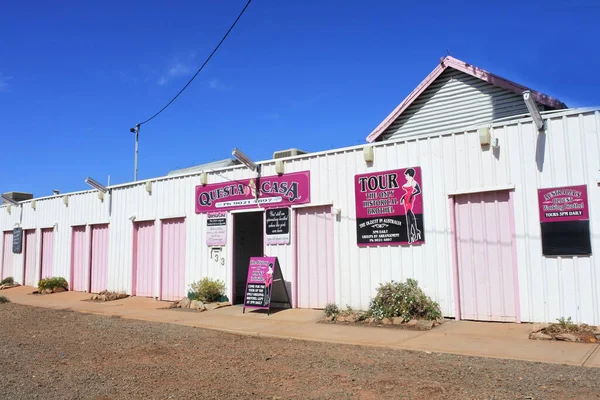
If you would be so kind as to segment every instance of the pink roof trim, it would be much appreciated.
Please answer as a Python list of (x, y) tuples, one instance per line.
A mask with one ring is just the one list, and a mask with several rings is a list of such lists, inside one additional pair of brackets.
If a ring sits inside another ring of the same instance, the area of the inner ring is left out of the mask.
[(557, 109), (567, 108), (565, 104), (556, 99), (496, 75), (450, 56), (447, 56), (441, 60), (439, 65), (393, 110), (384, 121), (379, 124), (367, 138), (367, 142), (373, 142), (415, 101), (446, 69), (450, 67), (499, 87), (500, 87), (521, 95), (523, 91), (530, 90), (536, 102)]

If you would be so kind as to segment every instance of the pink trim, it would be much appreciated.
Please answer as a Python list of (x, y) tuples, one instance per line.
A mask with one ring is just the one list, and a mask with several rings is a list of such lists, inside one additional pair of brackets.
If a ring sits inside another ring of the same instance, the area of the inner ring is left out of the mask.
[(297, 226), (297, 209), (291, 210), (292, 214), (292, 238), (291, 238), (293, 265), (293, 275), (292, 298), (292, 308), (298, 308), (298, 271), (297, 248), (298, 235)]
[(428, 87), (449, 67), (450, 67), (499, 87), (509, 90), (520, 95), (523, 91), (530, 90), (534, 99), (539, 103), (552, 108), (561, 109), (567, 108), (566, 105), (559, 100), (516, 83), (450, 56), (446, 56), (435, 68), (376, 128), (371, 132), (367, 138), (367, 142), (372, 142), (376, 140)]
[(521, 324), (520, 301), (519, 289), (518, 270), (517, 260), (516, 243), (516, 231), (515, 224), (514, 201), (514, 192), (512, 189), (509, 193), (509, 206), (510, 218), (509, 222), (510, 226), (512, 240), (511, 249), (512, 251), (513, 277), (515, 293), (515, 302), (516, 322)]
[(461, 319), (460, 302), (460, 291), (459, 278), (458, 257), (457, 242), (456, 233), (456, 224), (455, 207), (454, 196), (449, 196), (450, 222), (451, 235), (452, 247), (452, 257), (454, 284), (455, 315), (455, 320), (458, 321)]
[[(137, 254), (138, 246), (139, 224), (134, 223), (132, 224), (133, 232), (133, 238), (132, 249), (133, 253), (132, 262), (132, 284), (131, 295), (136, 297), (137, 277), (138, 269), (137, 271), (138, 258)], [(154, 254), (151, 256), (154, 257)]]

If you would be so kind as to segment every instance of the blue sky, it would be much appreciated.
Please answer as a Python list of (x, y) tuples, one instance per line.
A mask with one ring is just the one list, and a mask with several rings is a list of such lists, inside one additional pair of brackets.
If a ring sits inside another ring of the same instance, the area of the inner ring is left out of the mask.
[[(169, 109), (141, 129), (140, 140), (139, 180), (165, 174), (169, 171), (229, 157), (233, 147), (239, 147), (256, 160), (271, 158), (273, 151), (293, 147), (315, 151), (364, 143), (367, 135), (432, 70), (448, 48), (453, 56), (555, 97), (572, 106), (597, 106), (600, 76), (596, 71), (600, 61), (597, 42), (600, 1), (578, 1), (566, 9), (564, 1), (505, 1), (499, 6), (470, 2), (421, 2), (337, 0), (255, 0), (220, 50), (183, 95)], [(123, 183), (133, 179), (133, 136), (128, 129), (156, 112), (180, 89), (208, 55), (247, 0), (197, 1), (73, 1), (51, 2), (36, 0), (29, 2), (3, 2), (0, 13), (0, 138), (3, 166), (0, 175), (0, 191), (27, 191), (39, 196), (50, 195), (55, 188), (63, 192), (87, 189), (83, 179), (89, 175), (102, 182)]]

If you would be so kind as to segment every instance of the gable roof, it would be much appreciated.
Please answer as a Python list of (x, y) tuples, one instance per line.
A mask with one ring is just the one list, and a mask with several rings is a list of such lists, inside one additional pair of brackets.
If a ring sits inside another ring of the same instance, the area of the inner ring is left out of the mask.
[(448, 68), (452, 68), (472, 76), (488, 83), (505, 89), (520, 95), (526, 90), (530, 90), (535, 101), (552, 109), (562, 109), (567, 108), (565, 104), (558, 100), (542, 93), (530, 89), (526, 87), (501, 77), (450, 56), (446, 56), (445, 58), (441, 59), (439, 64), (388, 116), (371, 132), (367, 138), (367, 142), (373, 142), (390, 127), (407, 108)]

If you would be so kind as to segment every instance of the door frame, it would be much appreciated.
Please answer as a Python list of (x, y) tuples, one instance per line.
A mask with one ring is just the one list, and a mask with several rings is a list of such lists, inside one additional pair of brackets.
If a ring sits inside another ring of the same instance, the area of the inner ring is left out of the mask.
[(337, 281), (335, 264), (336, 262), (336, 223), (337, 215), (335, 212), (334, 204), (330, 202), (328, 203), (321, 203), (292, 206), (292, 224), (293, 222), (291, 243), (293, 247), (292, 249), (293, 265), (292, 308), (298, 308), (298, 284), (299, 280), (298, 275), (299, 271), (298, 254), (298, 210), (303, 210), (309, 208), (314, 208), (329, 207), (330, 213), (332, 217), (332, 253), (334, 273), (334, 299), (336, 295), (336, 285)]
[(266, 245), (264, 238), (265, 216), (266, 215), (265, 210), (267, 209), (260, 207), (247, 209), (233, 210), (228, 211), (231, 217), (231, 227), (230, 231), (231, 233), (231, 237), (228, 236), (228, 243), (230, 243), (229, 249), (227, 252), (228, 259), (230, 260), (231, 264), (229, 269), (231, 273), (230, 283), (231, 285), (231, 295), (230, 299), (232, 304), (234, 304), (235, 300), (236, 291), (235, 290), (236, 283), (235, 258), (235, 249), (236, 245), (235, 240), (235, 230), (236, 228), (235, 223), (236, 217), (235, 219), (235, 214), (255, 213), (261, 212), (263, 215), (263, 225), (262, 229), (263, 241), (263, 246), (262, 251), (265, 255)]
[(456, 232), (456, 206), (455, 197), (465, 195), (476, 194), (480, 194), (492, 192), (507, 192), (509, 195), (508, 205), (510, 214), (509, 227), (511, 234), (511, 250), (513, 269), (512, 267), (513, 278), (515, 307), (516, 323), (521, 323), (520, 303), (516, 241), (516, 231), (514, 205), (514, 185), (510, 185), (505, 187), (494, 187), (454, 192), (448, 194), (448, 200), (450, 215), (450, 222), (452, 251), (453, 277), (454, 285), (455, 321), (461, 320), (461, 313), (460, 290), (457, 235)]

